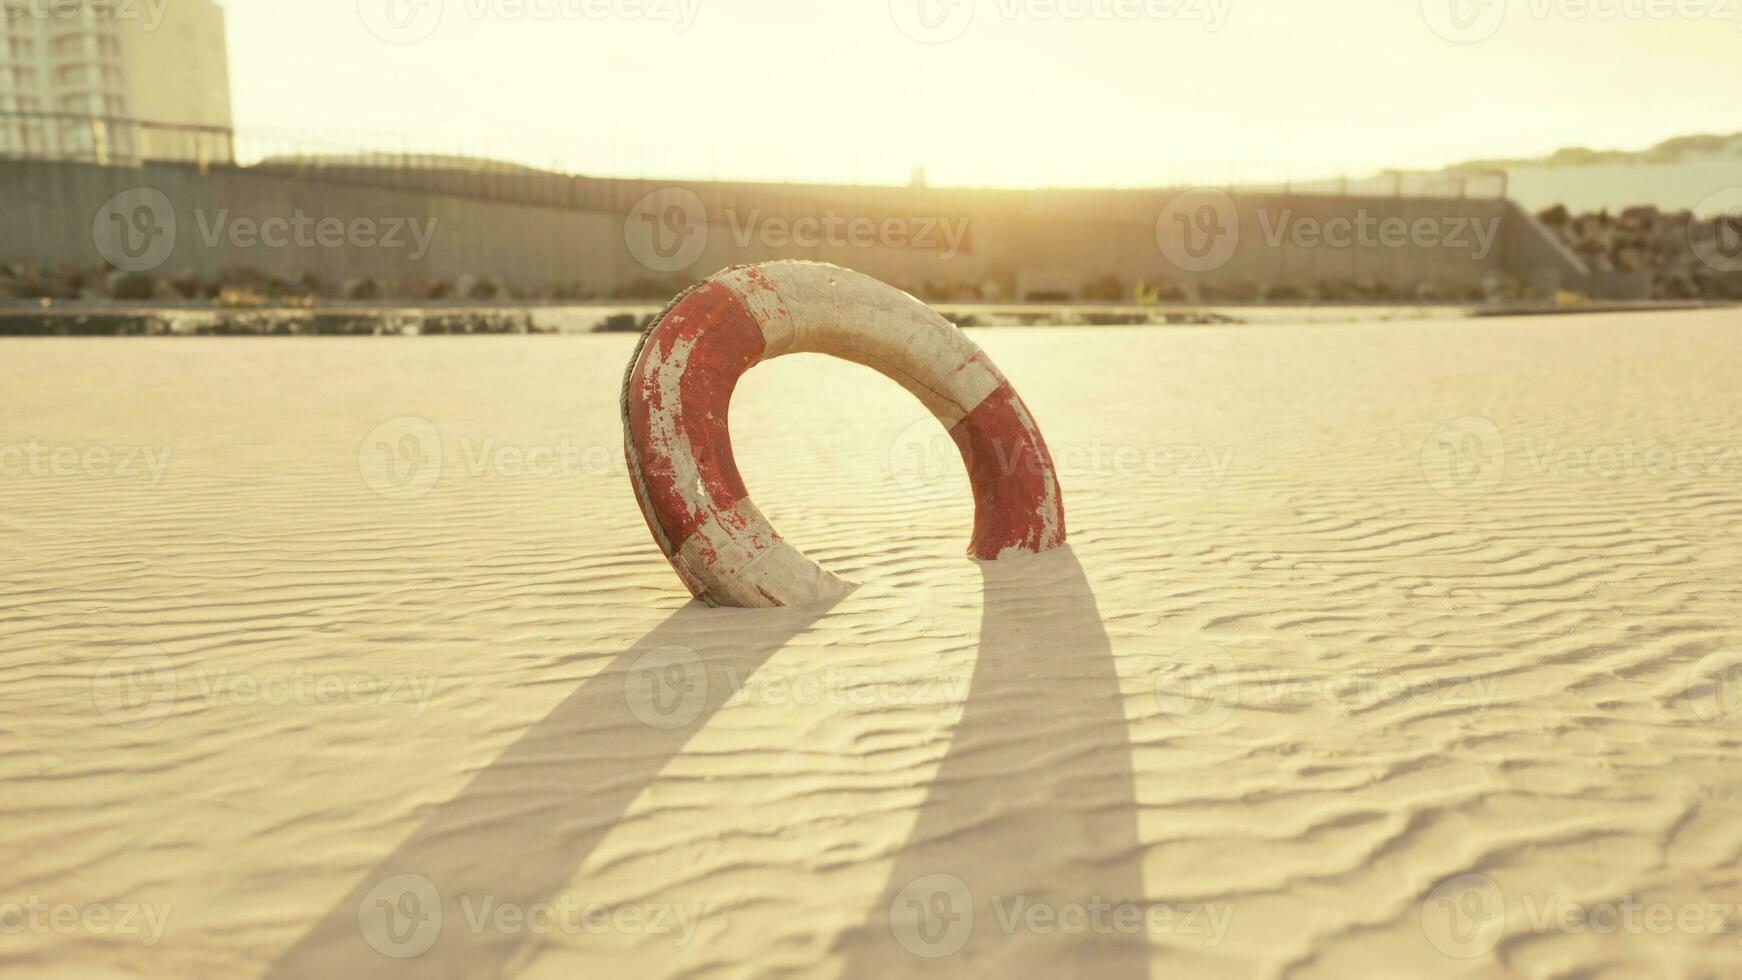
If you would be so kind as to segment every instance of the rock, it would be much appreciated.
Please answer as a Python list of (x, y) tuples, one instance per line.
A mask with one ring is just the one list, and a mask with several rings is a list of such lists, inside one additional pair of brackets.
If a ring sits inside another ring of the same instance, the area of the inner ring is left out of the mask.
[(156, 280), (152, 276), (142, 273), (114, 270), (107, 277), (106, 294), (113, 299), (131, 301), (146, 301), (156, 298)]
[(1089, 301), (1116, 303), (1124, 301), (1127, 297), (1125, 286), (1118, 276), (1111, 274), (1106, 274), (1083, 285), (1082, 298)]
[(14, 297), (24, 299), (69, 300), (79, 298), (83, 277), (74, 271), (70, 275), (65, 269), (52, 273), (46, 273), (34, 266), (20, 266), (13, 269), (6, 288)]
[(1699, 298), (1701, 290), (1690, 275), (1678, 272), (1667, 274), (1659, 274), (1654, 283), (1653, 293), (1655, 298), (1669, 300), (1689, 300)]
[(285, 278), (274, 277), (270, 281), (268, 294), (274, 297), (311, 301), (320, 293), (322, 286), (320, 279), (314, 274), (302, 271)]
[(635, 314), (625, 312), (610, 315), (595, 327), (595, 332), (637, 333), (643, 329), (642, 322)]
[[(1240, 279), (1222, 286), (1220, 290), (1220, 298), (1227, 301), (1246, 303), (1258, 301), (1260, 294), (1260, 288), (1256, 281), (1248, 279)], [(1208, 298), (1208, 287), (1206, 287), (1206, 298)]]
[(675, 278), (661, 280), (646, 278), (640, 278), (618, 288), (612, 298), (634, 300), (667, 301), (688, 286)]
[(468, 273), (459, 277), (455, 284), (455, 297), (464, 300), (489, 300), (497, 297), (499, 290), (498, 280), (487, 280)]
[(224, 271), (220, 276), (221, 285), (235, 287), (261, 287), (269, 278), (257, 268), (250, 266), (242, 267), (233, 267)]
[(1621, 218), (1623, 222), (1636, 227), (1651, 228), (1657, 223), (1660, 217), (1660, 213), (1656, 206), (1642, 206), (1630, 207), (1622, 211)]
[(183, 299), (194, 299), (200, 296), (204, 292), (198, 273), (191, 268), (183, 267), (172, 272), (166, 281)]
[(374, 300), (381, 297), (381, 289), (376, 280), (368, 277), (353, 277), (345, 281), (341, 288), (341, 297), (347, 300), (356, 301)]

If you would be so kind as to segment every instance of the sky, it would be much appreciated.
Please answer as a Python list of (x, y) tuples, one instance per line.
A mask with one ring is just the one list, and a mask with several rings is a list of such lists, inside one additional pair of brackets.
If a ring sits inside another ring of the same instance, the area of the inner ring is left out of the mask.
[(1742, 0), (226, 0), (235, 123), (270, 143), (294, 141), (495, 155), (575, 172), (645, 177), (906, 183), (917, 166), (938, 186), (1142, 185), (1368, 173), (1387, 168), (1434, 168), (1469, 158), (1537, 156), (1570, 145), (1636, 150), (1678, 134), (1742, 132)]

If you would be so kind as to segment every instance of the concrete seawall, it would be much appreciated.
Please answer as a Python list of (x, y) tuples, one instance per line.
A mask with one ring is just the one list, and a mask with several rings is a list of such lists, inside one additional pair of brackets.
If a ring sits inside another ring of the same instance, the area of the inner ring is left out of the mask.
[[(329, 285), (360, 276), (392, 281), (451, 281), (466, 275), (499, 279), (516, 293), (613, 297), (641, 283), (686, 281), (735, 263), (791, 258), (835, 262), (918, 292), (1003, 300), (1043, 294), (1050, 299), (1096, 298), (1115, 284), (1127, 298), (1139, 281), (1199, 299), (1242, 299), (1241, 289), (1309, 288), (1324, 282), (1360, 283), (1402, 300), (1426, 291), (1461, 299), (1498, 279), (1513, 279), (1536, 295), (1587, 284), (1580, 260), (1545, 236), (1529, 215), (1504, 200), (1241, 193), (1188, 200), (1171, 191), (1001, 191), (658, 183), (533, 175), (523, 179), (354, 170), (301, 173), (254, 168), (126, 167), (0, 160), (1, 263), (92, 269), (113, 263), (116, 234), (141, 253), (156, 247), (154, 274), (185, 270), (208, 280), (242, 268), (285, 280), (310, 275)], [(124, 216), (110, 202), (142, 188), (162, 195), (154, 213), (140, 214), (135, 193)], [(1197, 236), (1190, 244), (1208, 258), (1181, 254), (1169, 234)], [(670, 250), (635, 245), (636, 235), (667, 236)]]

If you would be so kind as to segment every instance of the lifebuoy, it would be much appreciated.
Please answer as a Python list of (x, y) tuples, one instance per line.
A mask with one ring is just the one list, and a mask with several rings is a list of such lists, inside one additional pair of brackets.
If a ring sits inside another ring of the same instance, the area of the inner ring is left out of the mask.
[(622, 396), (627, 466), (640, 508), (659, 546), (692, 594), (710, 605), (748, 607), (796, 605), (840, 595), (850, 586), (781, 539), (750, 499), (734, 461), (728, 428), (729, 403), (739, 376), (759, 362), (799, 351), (831, 354), (878, 370), (916, 395), (950, 432), (968, 468), (977, 512), (969, 554), (984, 561), (1054, 549), (1066, 541), (1061, 491), (1043, 437), (1024, 404), (992, 362), (962, 331), (912, 296), (869, 277), (825, 263), (782, 261), (727, 269), (680, 294), (645, 331), (626, 372)]

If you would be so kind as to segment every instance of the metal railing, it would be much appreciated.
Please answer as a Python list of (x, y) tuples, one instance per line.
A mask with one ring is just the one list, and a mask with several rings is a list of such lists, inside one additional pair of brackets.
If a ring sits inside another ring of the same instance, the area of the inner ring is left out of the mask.
[(72, 113), (0, 111), (0, 157), (62, 160), (110, 165), (129, 165), (150, 162), (179, 162), (200, 165), (236, 163), (235, 131), (222, 127), (156, 122), (136, 119)]
[(228, 127), (176, 123), (80, 113), (0, 111), (0, 157), (64, 160), (109, 165), (136, 165), (146, 163), (176, 163), (200, 166), (361, 166), (392, 170), (451, 169), (498, 172), (527, 172), (539, 169), (503, 160), (412, 146), (410, 141), (381, 138), (370, 145), (361, 140), (310, 134), (239, 130)]
[[(615, 183), (647, 187), (665, 184), (753, 187), (764, 193), (779, 186), (807, 198), (826, 188), (835, 193), (851, 193), (846, 185), (705, 179), (652, 180), (636, 177), (604, 182), (581, 176), (560, 160), (538, 166), (539, 150), (491, 142), (491, 156), (480, 156), (445, 140), (386, 135), (361, 136), (238, 129), (75, 113), (0, 111), (0, 158), (50, 159), (118, 166), (164, 163), (209, 167), (242, 167), (365, 182), (392, 181), (394, 186), (563, 206), (592, 206), (603, 192), (615, 208), (619, 191), (578, 185), (589, 183)], [(1508, 194), (1507, 174), (1498, 171), (1473, 173), (1392, 171), (1361, 177), (1337, 176), (1294, 180), (1277, 167), (1185, 165), (1167, 169), (1154, 186), (1117, 189), (1162, 191), (1180, 186), (1214, 186), (1243, 192), (1317, 194), (1347, 197), (1432, 197), (1502, 199)], [(867, 193), (898, 191), (900, 187), (866, 186)]]

